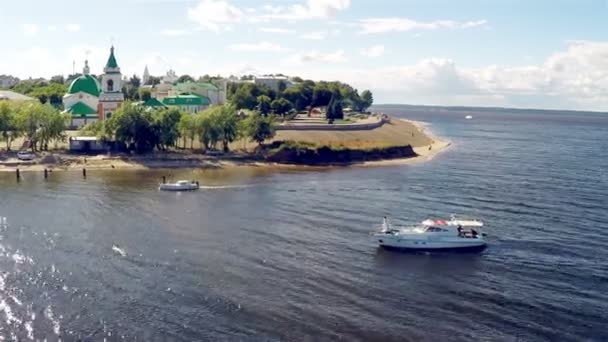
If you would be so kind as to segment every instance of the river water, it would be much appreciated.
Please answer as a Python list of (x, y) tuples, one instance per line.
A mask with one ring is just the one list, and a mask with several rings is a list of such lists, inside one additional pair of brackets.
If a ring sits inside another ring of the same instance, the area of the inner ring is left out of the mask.
[[(427, 163), (391, 167), (282, 170), (250, 168), (199, 171), (89, 172), (86, 180), (77, 172), (53, 173), (46, 182), (40, 174), (25, 174), (18, 184), (13, 174), (0, 174), (0, 215), (7, 218), (8, 227), (0, 229), (0, 335), (7, 340), (138, 340), (149, 341), (216, 340), (475, 341), (608, 341), (608, 114), (475, 111), (473, 120), (463, 119), (467, 112), (453, 110), (413, 109), (394, 106), (377, 109), (428, 123), (432, 131), (453, 141), (453, 146)], [(480, 254), (402, 254), (378, 249), (367, 233), (379, 226), (382, 215), (390, 215), (394, 221), (410, 222), (454, 212), (484, 218), (491, 246)], [(208, 186), (201, 191), (181, 194), (156, 191), (160, 176), (197, 179)]]

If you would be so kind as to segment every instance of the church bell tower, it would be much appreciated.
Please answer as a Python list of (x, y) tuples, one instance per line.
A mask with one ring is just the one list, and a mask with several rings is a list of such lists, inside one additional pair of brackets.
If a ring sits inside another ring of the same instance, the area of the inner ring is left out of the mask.
[(124, 96), (122, 92), (122, 75), (114, 54), (114, 47), (112, 46), (110, 51), (110, 55), (104, 69), (104, 73), (101, 77), (101, 86), (102, 90), (100, 95), (98, 113), (101, 120), (109, 119), (113, 113), (124, 101)]

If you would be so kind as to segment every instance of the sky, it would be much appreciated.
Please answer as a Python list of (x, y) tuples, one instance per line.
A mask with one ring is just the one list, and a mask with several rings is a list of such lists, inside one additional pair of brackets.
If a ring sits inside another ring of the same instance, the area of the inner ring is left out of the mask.
[(589, 110), (608, 111), (608, 0), (468, 0), (105, 0), (91, 1), (3, 0), (0, 5), (2, 47), (0, 51), (0, 73), (26, 78), (47, 77), (82, 70), (85, 58), (89, 60), (92, 73), (101, 74), (111, 45), (115, 46), (117, 60), (124, 74), (141, 76), (147, 64), (152, 75), (162, 75), (172, 68), (177, 74), (204, 75), (284, 74), (317, 80), (338, 80), (349, 83), (360, 90), (371, 89), (376, 103), (391, 103)]

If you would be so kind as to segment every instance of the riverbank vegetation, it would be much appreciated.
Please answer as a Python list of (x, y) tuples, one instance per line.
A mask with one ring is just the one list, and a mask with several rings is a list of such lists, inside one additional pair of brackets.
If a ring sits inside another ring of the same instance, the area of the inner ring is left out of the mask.
[(257, 113), (253, 113), (245, 117), (238, 115), (236, 109), (231, 105), (215, 106), (193, 115), (174, 108), (158, 110), (151, 110), (137, 103), (126, 102), (108, 120), (87, 125), (81, 131), (81, 135), (96, 136), (103, 140), (115, 142), (120, 149), (140, 153), (150, 152), (154, 150), (165, 151), (172, 147), (185, 149), (189, 145), (192, 149), (196, 140), (203, 151), (216, 150), (228, 152), (231, 144), (238, 139), (248, 139), (259, 144), (275, 135), (274, 117), (270, 116), (265, 117)]
[(0, 141), (4, 141), (7, 152), (11, 150), (13, 142), (18, 138), (22, 137), (29, 142), (27, 145), (32, 151), (43, 150), (48, 150), (49, 144), (64, 141), (66, 125), (68, 119), (67, 115), (60, 113), (56, 108), (49, 104), (43, 104), (37, 101), (21, 102), (14, 102), (2, 101), (0, 104)]

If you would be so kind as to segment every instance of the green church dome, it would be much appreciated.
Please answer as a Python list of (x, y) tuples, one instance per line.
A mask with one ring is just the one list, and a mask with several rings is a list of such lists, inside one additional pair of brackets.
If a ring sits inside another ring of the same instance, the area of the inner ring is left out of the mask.
[(79, 92), (83, 92), (99, 98), (100, 92), (100, 87), (99, 83), (96, 78), (90, 75), (82, 75), (73, 81), (69, 88), (68, 93), (75, 94)]

